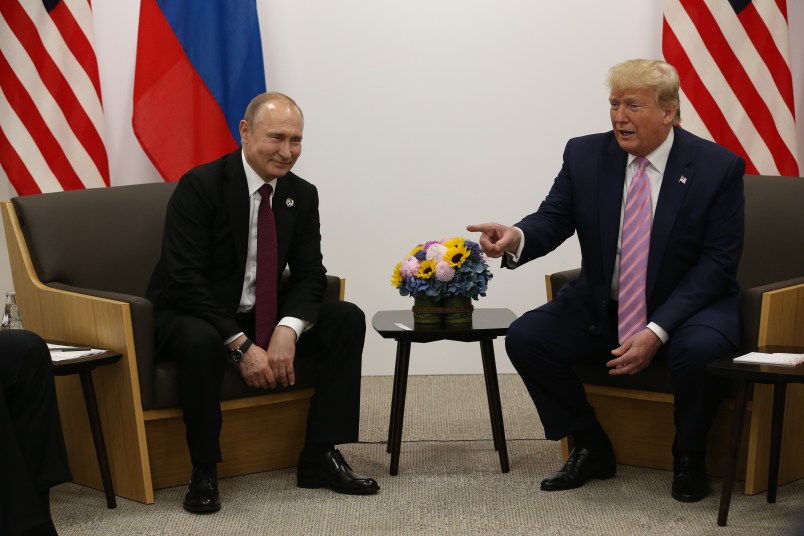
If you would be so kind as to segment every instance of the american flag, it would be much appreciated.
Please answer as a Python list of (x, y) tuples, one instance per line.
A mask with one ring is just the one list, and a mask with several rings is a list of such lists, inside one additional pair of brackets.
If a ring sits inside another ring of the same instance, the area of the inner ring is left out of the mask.
[(109, 167), (103, 136), (104, 121), (96, 56), (94, 51), (91, 0), (0, 0), (0, 165), (18, 194), (22, 195), (109, 185)]
[(662, 48), (666, 61), (677, 68), (681, 80), (682, 126), (690, 131), (713, 140), (742, 156), (746, 162), (746, 173), (753, 174), (798, 176), (793, 86), (790, 68), (787, 11), (786, 0), (665, 0)]

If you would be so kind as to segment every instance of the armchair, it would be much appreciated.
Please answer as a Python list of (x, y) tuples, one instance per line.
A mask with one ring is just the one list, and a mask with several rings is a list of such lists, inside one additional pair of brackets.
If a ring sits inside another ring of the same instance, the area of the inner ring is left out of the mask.
[[(150, 274), (159, 256), (166, 205), (176, 183), (159, 183), (72, 191), (19, 197), (0, 204), (9, 252), (13, 281), (25, 326), (48, 339), (68, 341), (114, 350), (124, 355), (118, 363), (95, 371), (95, 384), (115, 491), (118, 495), (146, 503), (154, 502), (153, 490), (185, 483), (191, 467), (176, 390), (176, 371), (173, 362), (154, 360), (153, 312), (151, 303), (143, 297)], [(294, 466), (304, 439), (307, 408), (314, 389), (304, 384), (268, 392), (247, 387), (233, 370), (227, 370), (222, 391), (223, 429), (220, 437), (225, 460), (218, 468), (221, 477)], [(102, 489), (79, 383), (75, 377), (57, 378), (57, 390), (67, 446), (75, 482)], [(344, 280), (328, 275), (326, 299), (343, 299)]]
[[(804, 346), (804, 248), (801, 244), (804, 233), (804, 178), (745, 176), (745, 244), (738, 275), (743, 292), (740, 307), (742, 326), (741, 354), (772, 345)], [(672, 469), (671, 447), (674, 432), (670, 376), (665, 363), (657, 360), (647, 369), (636, 376), (609, 376), (604, 367), (577, 367), (576, 371), (584, 382), (588, 399), (611, 438), (620, 463), (664, 469)], [(757, 493), (766, 490), (772, 403), (771, 385), (756, 385), (749, 411), (750, 422), (744, 435), (741, 455), (747, 494)], [(787, 448), (782, 452), (780, 484), (801, 478), (804, 474), (804, 462), (798, 454), (804, 446), (804, 430), (799, 423), (804, 419), (804, 385), (791, 385), (787, 392), (786, 413), (788, 417), (783, 436)], [(708, 461), (710, 472), (724, 475), (733, 401), (727, 401), (723, 405), (710, 433)], [(564, 284), (578, 277), (580, 268), (546, 275), (547, 299), (552, 299)], [(562, 446), (565, 457), (571, 448), (566, 438)]]

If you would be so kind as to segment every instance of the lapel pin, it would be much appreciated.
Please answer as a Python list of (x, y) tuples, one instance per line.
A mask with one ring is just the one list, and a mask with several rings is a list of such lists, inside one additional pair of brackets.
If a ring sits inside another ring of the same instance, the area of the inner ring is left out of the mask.
[(291, 198), (286, 198), (286, 199), (285, 203), (287, 207), (292, 208), (294, 205), (294, 200)]
[(683, 176), (681, 176), (679, 180), (679, 183), (684, 184), (686, 184), (687, 180), (687, 178)]

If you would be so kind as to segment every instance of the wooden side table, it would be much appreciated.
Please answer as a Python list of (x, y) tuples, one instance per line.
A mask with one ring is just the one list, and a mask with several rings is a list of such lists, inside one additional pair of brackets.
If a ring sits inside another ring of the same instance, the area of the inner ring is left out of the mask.
[[(92, 372), (96, 367), (115, 363), (121, 358), (122, 354), (110, 350), (103, 353), (63, 360), (53, 361), (54, 375), (63, 376), (79, 373), (88, 418), (92, 435), (107, 504), (110, 509), (116, 508), (116, 499), (101, 424), (92, 376)], [(55, 344), (75, 346), (71, 343), (48, 341)]]
[(494, 445), (499, 454), (500, 465), (503, 473), (509, 472), (509, 465), (493, 345), (493, 341), (496, 337), (505, 335), (510, 324), (516, 319), (516, 315), (508, 309), (477, 309), (473, 311), (472, 322), (463, 324), (414, 324), (411, 310), (381, 311), (375, 314), (372, 320), (372, 327), (384, 338), (397, 340), (397, 346), (387, 450), (391, 453), (390, 474), (397, 475), (399, 462), (411, 344), (415, 342), (423, 343), (444, 340), (467, 342), (479, 342), (481, 351)]
[[(707, 366), (712, 374), (732, 378), (737, 381), (737, 393), (728, 451), (727, 472), (723, 480), (720, 505), (717, 522), (718, 526), (726, 526), (743, 426), (748, 400), (749, 387), (754, 383), (773, 384), (773, 401), (768, 480), (767, 503), (775, 503), (779, 470), (786, 391), (787, 383), (804, 383), (804, 366), (794, 366), (790, 367), (734, 363), (730, 357), (717, 360)], [(774, 352), (803, 353), (804, 348), (798, 347), (770, 347), (760, 348), (760, 352)]]

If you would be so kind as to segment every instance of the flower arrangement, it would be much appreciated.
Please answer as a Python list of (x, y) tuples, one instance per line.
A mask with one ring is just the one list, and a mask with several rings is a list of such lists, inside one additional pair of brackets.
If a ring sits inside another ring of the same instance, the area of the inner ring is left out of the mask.
[(486, 256), (478, 243), (458, 237), (417, 244), (404, 260), (395, 266), (390, 283), (399, 290), (400, 295), (415, 297), (426, 296), (436, 301), (452, 296), (463, 296), (478, 300), (480, 296), (485, 296), (489, 280), (493, 277), (489, 269)]

